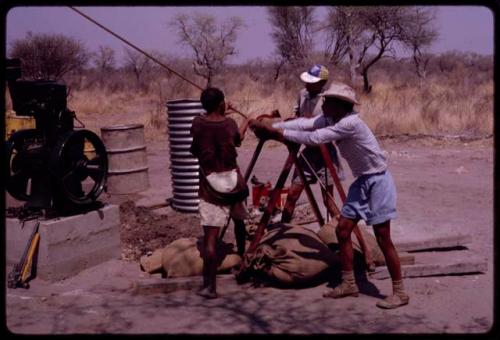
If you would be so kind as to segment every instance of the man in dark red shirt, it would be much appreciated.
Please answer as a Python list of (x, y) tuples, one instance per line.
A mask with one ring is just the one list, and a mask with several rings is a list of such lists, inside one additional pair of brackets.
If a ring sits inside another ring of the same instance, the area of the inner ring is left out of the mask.
[(245, 244), (245, 230), (244, 219), (248, 218), (248, 213), (243, 200), (223, 198), (213, 192), (217, 185), (230, 191), (232, 186), (237, 186), (236, 179), (241, 183), (242, 177), (236, 160), (237, 156), (236, 147), (240, 147), (247, 124), (246, 120), (240, 130), (233, 119), (225, 116), (226, 106), (223, 92), (216, 88), (207, 88), (201, 94), (200, 101), (207, 114), (194, 118), (191, 129), (193, 140), (190, 150), (193, 155), (198, 158), (200, 166), (200, 185), (199, 190), (200, 202), (199, 206), (200, 222), (204, 230), (204, 246), (203, 285), (197, 294), (207, 298), (216, 298), (216, 273), (218, 264), (216, 251), (217, 241), (221, 227), (225, 226), (231, 216), (234, 222), (238, 255), (243, 256)]

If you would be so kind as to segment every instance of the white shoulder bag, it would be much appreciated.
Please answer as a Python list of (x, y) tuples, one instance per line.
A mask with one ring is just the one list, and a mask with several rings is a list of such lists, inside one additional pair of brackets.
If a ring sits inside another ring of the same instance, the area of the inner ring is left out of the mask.
[(211, 187), (215, 190), (222, 193), (227, 193), (232, 191), (237, 186), (238, 178), (237, 169), (232, 169), (232, 170), (220, 172), (212, 172), (210, 175), (206, 176), (206, 178)]

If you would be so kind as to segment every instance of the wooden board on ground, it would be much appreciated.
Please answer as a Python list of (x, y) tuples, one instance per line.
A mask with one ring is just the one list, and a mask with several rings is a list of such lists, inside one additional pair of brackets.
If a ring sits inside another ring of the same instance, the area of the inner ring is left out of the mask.
[[(403, 277), (419, 277), (439, 275), (481, 273), (487, 272), (487, 260), (470, 251), (450, 251), (448, 252), (430, 252), (419, 254), (415, 254), (415, 264), (407, 265), (402, 264), (401, 268)], [(370, 273), (370, 278), (379, 279), (391, 278), (386, 266), (382, 266), (376, 268), (375, 272)]]
[(402, 252), (424, 250), (430, 249), (449, 248), (457, 247), (462, 246), (471, 242), (473, 238), (469, 235), (459, 234), (457, 235), (443, 236), (439, 237), (435, 237), (427, 239), (407, 241), (395, 243), (395, 247), (397, 248), (398, 252)]
[[(203, 280), (202, 276), (193, 276), (189, 277), (169, 278), (154, 278), (132, 282), (131, 289), (132, 293), (145, 295), (150, 294), (169, 293), (180, 290), (197, 290), (202, 284)], [(233, 274), (218, 274), (217, 277), (218, 282), (230, 280), (236, 280)]]
[(400, 261), (401, 265), (413, 265), (415, 262), (415, 256), (406, 252), (402, 252), (398, 254), (399, 256)]

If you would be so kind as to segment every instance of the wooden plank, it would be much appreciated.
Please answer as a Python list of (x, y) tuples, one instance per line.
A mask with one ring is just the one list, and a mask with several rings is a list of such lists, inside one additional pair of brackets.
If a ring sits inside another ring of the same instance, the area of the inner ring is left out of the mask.
[(398, 254), (399, 256), (401, 266), (402, 265), (411, 265), (415, 264), (415, 256), (411, 254), (404, 252), (402, 252)]
[[(418, 277), (438, 275), (457, 274), (461, 274), (483, 272), (483, 273), (487, 271), (487, 260), (471, 260), (458, 263), (444, 263), (424, 264), (402, 265), (401, 268), (403, 277)], [(370, 278), (379, 279), (383, 279), (390, 278), (390, 275), (386, 267), (381, 267), (376, 269), (376, 271), (370, 274)]]
[[(398, 253), (399, 257), (401, 266), (402, 265), (410, 265), (415, 264), (415, 256), (406, 252), (400, 252)], [(375, 261), (376, 266), (385, 266), (385, 260), (382, 256), (380, 259), (379, 257), (379, 261)]]
[(179, 290), (187, 290), (194, 289), (202, 284), (202, 277), (198, 276), (181, 278), (171, 279), (153, 279), (142, 281), (137, 281), (133, 282), (132, 287), (132, 292), (136, 294), (156, 294), (161, 293), (165, 294)]
[(408, 241), (398, 243), (394, 244), (399, 253), (400, 252), (414, 251), (421, 250), (433, 249), (446, 248), (451, 248), (461, 246), (470, 243), (472, 239), (471, 235), (457, 234), (459, 235), (454, 235), (438, 237), (427, 239)]
[[(145, 295), (150, 294), (165, 294), (180, 290), (193, 290), (199, 288), (202, 284), (203, 280), (202, 276), (193, 276), (189, 277), (169, 278), (155, 278), (132, 282), (131, 289), (132, 293)], [(222, 282), (230, 280), (235, 281), (235, 276), (231, 274), (220, 274), (216, 276), (218, 282)]]

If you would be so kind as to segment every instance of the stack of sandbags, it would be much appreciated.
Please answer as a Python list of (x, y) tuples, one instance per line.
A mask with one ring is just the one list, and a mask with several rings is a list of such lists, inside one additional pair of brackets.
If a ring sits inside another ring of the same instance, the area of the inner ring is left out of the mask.
[(261, 283), (265, 282), (280, 286), (301, 286), (316, 283), (322, 276), (326, 269), (339, 266), (339, 259), (318, 236), (314, 231), (303, 227), (286, 224), (276, 224), (270, 226), (254, 252), (245, 255), (244, 259), (245, 263), (244, 269), (238, 273), (239, 282), (252, 279), (256, 282)]
[[(202, 238), (181, 238), (172, 242), (165, 247), (161, 249), (156, 250), (152, 253), (141, 257), (140, 264), (142, 270), (151, 274), (160, 273), (166, 278), (175, 277), (197, 276), (202, 275), (203, 265), (203, 259), (201, 254), (203, 253), (203, 242)], [(233, 244), (221, 242), (217, 248), (217, 255), (219, 263), (218, 272), (225, 272), (234, 267), (239, 266), (241, 262), (241, 258), (234, 250)]]

